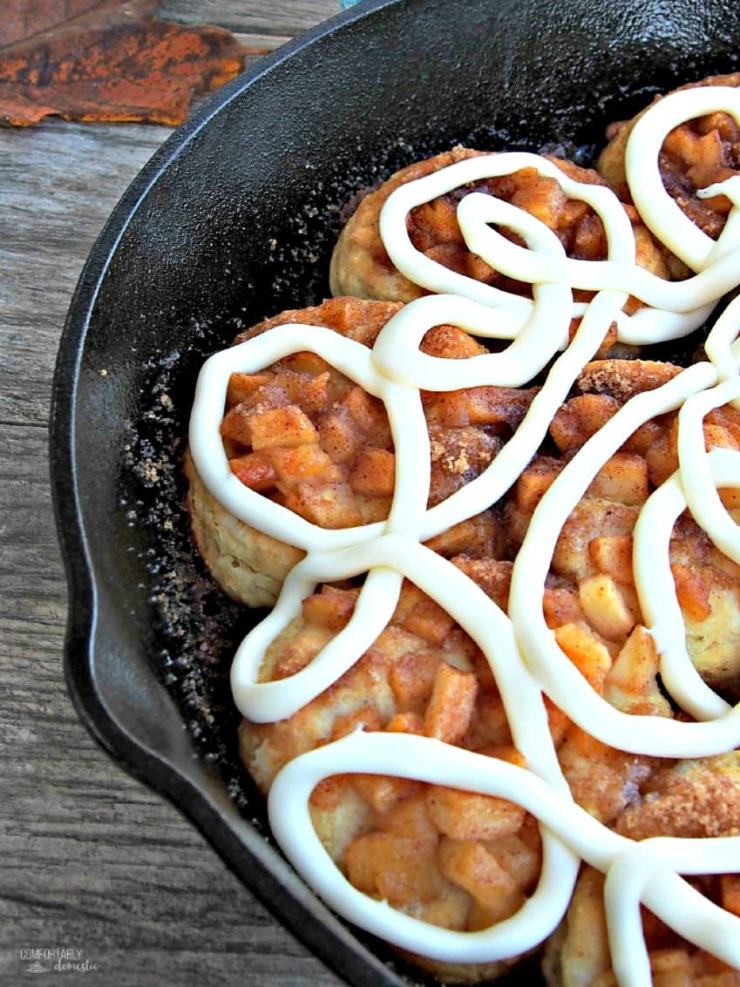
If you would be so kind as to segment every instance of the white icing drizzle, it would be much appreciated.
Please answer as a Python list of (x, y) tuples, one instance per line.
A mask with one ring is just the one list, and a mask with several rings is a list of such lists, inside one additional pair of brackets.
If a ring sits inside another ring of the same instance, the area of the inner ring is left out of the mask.
[[(341, 740), (308, 753), (288, 763), (273, 783), (269, 798), (270, 824), (288, 858), (300, 860), (302, 874), (331, 906), (375, 934), (436, 959), (452, 962), (482, 962), (507, 957), (534, 946), (549, 932), (552, 914), (548, 899), (562, 903), (562, 884), (569, 885), (564, 876), (545, 867), (538, 888), (517, 914), (490, 929), (473, 933), (460, 933), (429, 925), (369, 898), (335, 876), (337, 871), (313, 828), (307, 802), (313, 788), (321, 779), (339, 772), (387, 773), (391, 763), (394, 775), (440, 785), (463, 788), (517, 802), (588, 863), (607, 874), (627, 856), (629, 863), (620, 865), (615, 882), (628, 893), (616, 895), (611, 914), (621, 928), (623, 916), (632, 913), (635, 896), (688, 939), (740, 968), (739, 920), (694, 891), (678, 874), (726, 873), (728, 860), (740, 860), (740, 837), (726, 837), (710, 840), (653, 838), (638, 844), (609, 830), (573, 802), (563, 799), (547, 782), (526, 769), (414, 735), (354, 732)], [(658, 848), (660, 864), (639, 889), (624, 884), (641, 880), (635, 852), (643, 849), (649, 855), (651, 846)], [(635, 936), (629, 936), (628, 956)]]
[[(700, 723), (687, 723), (661, 717), (628, 715), (607, 704), (594, 690), (558, 646), (540, 608), (531, 609), (532, 596), (544, 593), (545, 581), (559, 534), (569, 515), (590, 484), (596, 472), (643, 422), (679, 407), (684, 399), (714, 382), (716, 376), (711, 364), (695, 364), (661, 387), (633, 396), (574, 456), (546, 492), (532, 516), (526, 538), (515, 560), (508, 606), (524, 659), (552, 700), (588, 733), (610, 746), (635, 753), (666, 757), (699, 757), (725, 752), (740, 743), (740, 704), (719, 717)], [(666, 624), (665, 601), (652, 592), (651, 582), (654, 559), (644, 551), (644, 540), (634, 539), (633, 565), (640, 596), (650, 595), (660, 625)]]
[[(538, 504), (514, 566), (508, 617), (463, 573), (420, 543), (487, 508), (509, 489), (538, 449), (553, 416), (614, 321), (621, 341), (637, 345), (681, 337), (703, 322), (723, 294), (740, 284), (740, 177), (731, 178), (698, 194), (728, 196), (733, 206), (716, 243), (691, 223), (663, 188), (657, 157), (668, 132), (685, 121), (714, 111), (730, 113), (740, 124), (740, 92), (726, 87), (706, 87), (676, 93), (654, 104), (637, 122), (627, 143), (626, 170), (633, 201), (649, 229), (696, 273), (683, 282), (668, 283), (636, 266), (635, 238), (626, 212), (609, 188), (572, 181), (552, 162), (532, 154), (507, 153), (470, 158), (394, 190), (381, 212), (380, 230), (387, 252), (400, 273), (434, 294), (407, 305), (383, 328), (372, 351), (325, 328), (284, 325), (210, 358), (200, 374), (190, 428), (190, 453), (207, 488), (232, 515), (308, 553), (287, 577), (275, 609), (242, 642), (232, 668), (233, 697), (242, 713), (255, 722), (272, 722), (292, 715), (350, 669), (390, 621), (405, 576), (439, 603), (477, 643), (487, 658), (501, 695), (516, 746), (527, 762), (524, 769), (425, 737), (358, 732), (287, 763), (273, 783), (268, 804), (273, 833), (298, 871), (326, 902), (354, 923), (402, 947), (442, 961), (483, 963), (516, 955), (540, 943), (559, 924), (570, 899), (581, 859), (606, 874), (605, 900), (614, 971), (621, 987), (649, 987), (651, 971), (639, 916), (642, 903), (685, 938), (740, 969), (740, 921), (703, 897), (679, 875), (740, 872), (740, 838), (628, 840), (603, 826), (573, 802), (548, 729), (544, 693), (587, 732), (612, 748), (677, 759), (731, 751), (740, 741), (740, 713), (705, 685), (689, 659), (668, 553), (673, 524), (687, 506), (721, 552), (740, 562), (739, 531), (717, 496), (717, 487), (740, 487), (740, 452), (704, 449), (703, 419), (709, 411), (729, 402), (740, 408), (740, 299), (728, 306), (705, 343), (708, 362), (692, 366), (661, 387), (631, 398), (569, 462)], [(313, 787), (326, 776), (355, 772), (387, 774), (494, 795), (518, 803), (539, 820), (543, 839), (543, 867), (538, 887), (516, 915), (482, 932), (457, 932), (426, 924), (356, 890), (331, 861), (312, 826), (308, 802)], [(255, 372), (294, 352), (313, 351), (386, 404), (396, 452), (395, 494), (388, 521), (351, 529), (323, 530), (247, 488), (231, 474), (219, 433), (229, 376), (236, 371)], [(601, 466), (645, 420), (679, 408), (679, 469), (647, 499), (634, 530), (633, 568), (642, 612), (659, 650), (661, 678), (673, 698), (697, 723), (621, 713), (600, 697), (561, 651), (539, 605), (559, 533)], [(504, 275), (532, 284), (531, 301), (449, 271), (414, 249), (405, 224), (410, 210), (468, 182), (515, 173), (524, 167), (555, 179), (568, 197), (586, 202), (603, 221), (608, 247), (604, 262), (569, 260), (555, 234), (528, 213), (488, 195), (472, 191), (458, 205), (457, 219), (467, 247)], [(520, 427), (481, 476), (429, 510), (429, 441), (419, 393), (484, 385), (521, 386), (545, 368), (560, 351)], [(368, 573), (351, 620), (305, 669), (283, 681), (259, 682), (266, 648), (299, 612), (317, 584), (364, 573)], [(512, 341), (504, 352), (455, 361), (431, 357), (418, 351), (426, 331), (442, 322), (460, 326), (476, 336)], [(527, 246), (515, 246), (489, 224), (515, 229)], [(590, 303), (573, 303), (574, 287), (597, 292)], [(645, 304), (630, 316), (622, 308), (630, 295)], [(567, 333), (573, 316), (583, 321), (570, 344)]]
[[(725, 227), (718, 241), (714, 241), (683, 214), (666, 190), (656, 163), (664, 140), (669, 132), (689, 119), (716, 112), (727, 112), (740, 124), (740, 91), (730, 87), (708, 86), (677, 92), (655, 103), (637, 121), (627, 142), (625, 154), (625, 167), (632, 199), (643, 222), (662, 243), (693, 270), (700, 271), (715, 257), (722, 253), (729, 240), (737, 244), (735, 223)], [(706, 191), (705, 195), (710, 196), (718, 193), (727, 194), (729, 183), (723, 182)], [(736, 177), (731, 180), (734, 188), (738, 185)]]
[[(703, 427), (703, 419), (708, 412), (740, 397), (740, 378), (726, 380), (710, 390), (696, 395), (686, 401), (679, 414), (679, 429), (678, 448), (681, 482), (688, 506), (694, 518), (707, 533), (718, 548), (736, 563), (740, 563), (740, 531), (736, 524), (723, 508), (719, 495), (708, 470)], [(740, 469), (736, 471), (728, 486), (740, 486)]]
[[(706, 685), (690, 660), (687, 649), (683, 619), (670, 566), (669, 552), (670, 540), (674, 524), (687, 505), (681, 472), (677, 471), (651, 495), (641, 512), (634, 531), (634, 566), (641, 609), (661, 656), (660, 671), (664, 686), (684, 710), (699, 720), (710, 720), (726, 713), (731, 707)], [(721, 480), (732, 486), (740, 479), (740, 454), (715, 448), (707, 458), (710, 469), (711, 492), (716, 493), (714, 484)]]

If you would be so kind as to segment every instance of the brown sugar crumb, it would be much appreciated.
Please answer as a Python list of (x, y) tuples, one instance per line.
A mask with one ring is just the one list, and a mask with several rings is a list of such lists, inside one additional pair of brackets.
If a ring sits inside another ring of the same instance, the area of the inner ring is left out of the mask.
[(740, 778), (727, 773), (721, 758), (703, 762), (687, 762), (659, 773), (652, 784), (643, 805), (629, 808), (618, 822), (617, 831), (633, 839), (643, 839), (660, 835), (669, 835), (679, 837), (714, 837), (740, 834)]

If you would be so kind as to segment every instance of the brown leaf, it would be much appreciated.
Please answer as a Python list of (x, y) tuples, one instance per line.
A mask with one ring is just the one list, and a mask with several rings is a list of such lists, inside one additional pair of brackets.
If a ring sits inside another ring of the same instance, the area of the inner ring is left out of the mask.
[(180, 24), (155, 18), (156, 0), (0, 0), (0, 125), (28, 126), (52, 114), (79, 121), (142, 121), (177, 126), (185, 120), (193, 92), (220, 87), (241, 72), (245, 55), (263, 52), (241, 45), (228, 31), (213, 26)]

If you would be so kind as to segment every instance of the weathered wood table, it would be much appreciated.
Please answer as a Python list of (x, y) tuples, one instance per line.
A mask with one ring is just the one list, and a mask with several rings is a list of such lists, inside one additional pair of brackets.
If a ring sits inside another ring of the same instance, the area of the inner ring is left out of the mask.
[[(16, 986), (24, 983), (147, 987), (151, 985), (327, 985), (339, 982), (263, 909), (178, 811), (122, 772), (101, 752), (79, 722), (66, 693), (61, 669), (66, 591), (52, 516), (47, 467), (47, 420), (55, 354), (69, 300), (86, 255), (109, 212), (135, 174), (170, 132), (169, 128), (126, 124), (76, 125), (52, 119), (31, 130), (0, 130), (0, 687), (0, 983)], [(236, 31), (246, 43), (273, 47), (338, 11), (336, 0), (166, 0), (162, 14), (180, 21), (207, 21)], [(70, 948), (82, 963), (79, 972), (29, 972), (33, 948)]]

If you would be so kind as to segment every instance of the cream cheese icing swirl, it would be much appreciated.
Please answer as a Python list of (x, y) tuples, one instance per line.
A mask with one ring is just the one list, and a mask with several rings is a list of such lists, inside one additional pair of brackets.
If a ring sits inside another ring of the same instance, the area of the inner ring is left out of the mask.
[[(358, 733), (298, 757), (281, 770), (268, 798), (272, 830), (286, 854), (311, 886), (342, 916), (402, 947), (441, 961), (484, 962), (516, 955), (539, 943), (556, 928), (567, 907), (581, 859), (606, 874), (605, 899), (614, 971), (621, 986), (648, 987), (651, 975), (638, 909), (644, 904), (684, 937), (740, 969), (740, 921), (698, 894), (680, 875), (740, 872), (740, 838), (630, 841), (602, 825), (573, 803), (549, 733), (544, 694), (595, 738), (614, 748), (676, 759), (724, 753), (740, 743), (740, 705), (732, 708), (703, 682), (688, 657), (668, 555), (672, 524), (687, 507), (720, 551), (740, 562), (740, 535), (716, 488), (740, 486), (740, 452), (704, 449), (702, 419), (712, 408), (740, 400), (740, 298), (729, 305), (706, 341), (707, 362), (690, 367), (663, 386), (630, 399), (565, 467), (539, 504), (515, 562), (508, 616), (462, 573), (420, 543), (483, 510), (507, 491), (536, 452), (555, 413), (613, 322), (622, 342), (644, 344), (683, 336), (704, 321), (723, 294), (740, 284), (740, 178), (704, 190), (705, 195), (725, 194), (733, 205), (721, 236), (715, 243), (689, 221), (663, 188), (657, 158), (666, 133), (685, 121), (710, 112), (728, 112), (740, 124), (740, 92), (726, 87), (706, 87), (674, 93), (651, 107), (635, 125), (626, 148), (626, 172), (632, 198), (649, 230), (695, 272), (684, 282), (668, 283), (636, 266), (634, 234), (624, 209), (609, 188), (575, 182), (539, 155), (506, 153), (470, 158), (394, 190), (382, 210), (380, 226), (385, 249), (401, 274), (434, 294), (410, 303), (387, 323), (371, 350), (320, 327), (282, 326), (210, 358), (199, 377), (190, 428), (190, 453), (207, 489), (232, 515), (308, 553), (287, 578), (275, 609), (243, 640), (232, 667), (232, 689), (239, 711), (257, 723), (287, 718), (327, 688), (358, 660), (390, 620), (405, 576), (446, 609), (483, 650), (501, 693), (515, 744), (527, 762), (523, 769), (424, 737)], [(394, 775), (498, 796), (520, 804), (540, 821), (544, 851), (542, 876), (534, 893), (514, 916), (483, 932), (457, 932), (428, 925), (356, 890), (331, 861), (311, 825), (307, 798), (321, 778), (355, 771)], [(293, 352), (314, 351), (385, 404), (396, 450), (395, 494), (388, 521), (345, 530), (323, 530), (246, 488), (230, 471), (219, 433), (229, 375), (236, 371), (254, 372)], [(560, 649), (539, 605), (556, 540), (569, 514), (605, 461), (644, 421), (679, 407), (679, 469), (647, 499), (635, 528), (633, 566), (641, 608), (660, 654), (662, 682), (695, 723), (621, 713), (597, 695)], [(456, 215), (467, 247), (507, 277), (533, 285), (530, 301), (450, 271), (414, 250), (405, 225), (409, 210), (468, 182), (516, 172), (524, 167), (555, 179), (568, 197), (586, 202), (604, 223), (608, 249), (605, 261), (570, 260), (554, 234), (530, 214), (476, 191), (461, 199)], [(521, 386), (555, 360), (519, 429), (478, 478), (428, 511), (429, 441), (419, 392), (483, 385)], [(306, 668), (286, 680), (258, 682), (265, 650), (318, 584), (366, 572), (367, 576), (350, 621)], [(503, 352), (454, 361), (421, 354), (419, 346), (428, 329), (443, 322), (462, 327), (475, 336), (511, 341)], [(503, 237), (496, 225), (515, 230), (526, 244), (519, 248)], [(596, 292), (589, 304), (573, 303), (574, 287)], [(645, 305), (630, 316), (622, 310), (630, 294)], [(567, 330), (574, 315), (582, 320), (570, 344)]]

